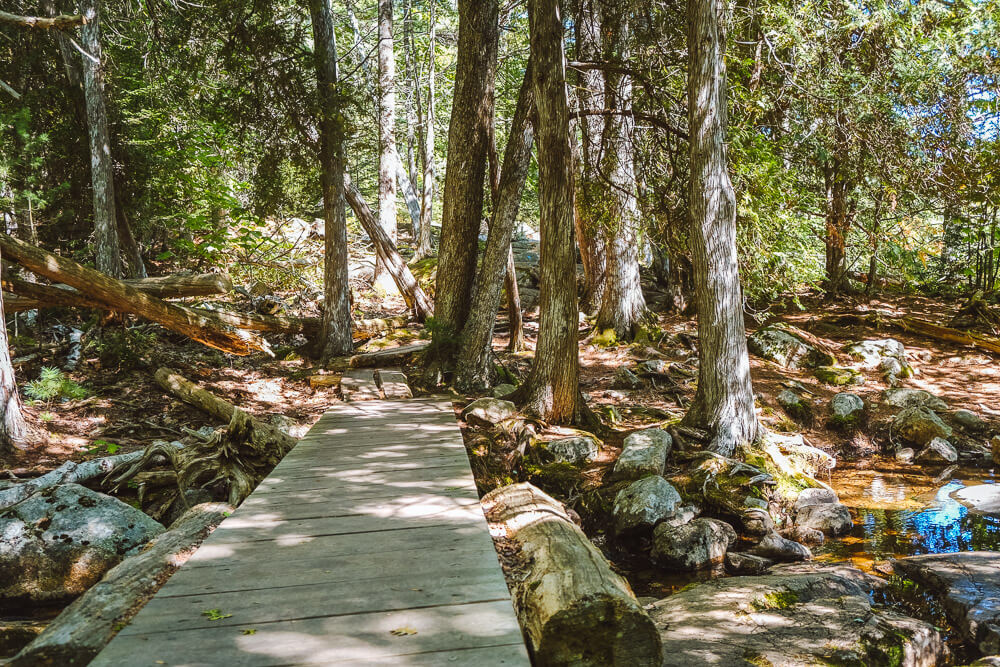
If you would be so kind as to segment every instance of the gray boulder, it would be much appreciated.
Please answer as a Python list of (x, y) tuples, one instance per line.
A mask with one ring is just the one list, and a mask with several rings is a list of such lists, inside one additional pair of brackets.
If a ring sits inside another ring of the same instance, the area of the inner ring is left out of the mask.
[(0, 599), (38, 603), (65, 600), (83, 593), (126, 556), (164, 531), (164, 527), (139, 510), (111, 497), (75, 484), (64, 484), (38, 493), (0, 512)]
[(845, 505), (837, 503), (822, 503), (824, 504), (808, 505), (798, 510), (795, 521), (797, 525), (807, 528), (820, 531), (826, 535), (836, 536), (848, 533), (853, 527), (853, 521), (849, 510)]
[(975, 486), (966, 487), (952, 493), (953, 497), (974, 512), (980, 514), (985, 514), (1000, 517), (1000, 484), (983, 484)]
[(750, 549), (748, 553), (773, 560), (789, 562), (811, 560), (812, 554), (810, 550), (803, 545), (783, 537), (776, 532), (772, 532), (765, 536), (757, 545)]
[(774, 563), (768, 559), (744, 553), (732, 552), (728, 552), (725, 556), (725, 567), (728, 574), (735, 575), (760, 575), (765, 573)]
[(972, 432), (980, 432), (986, 430), (987, 424), (977, 415), (971, 411), (963, 409), (959, 409), (954, 412), (952, 416), (956, 424), (965, 431)]
[(906, 441), (922, 446), (926, 445), (936, 438), (949, 438), (952, 434), (952, 429), (943, 422), (932, 409), (924, 407), (909, 407), (901, 411), (895, 418), (892, 424), (893, 431)]
[(880, 340), (871, 339), (860, 342), (850, 343), (843, 348), (844, 352), (858, 361), (863, 368), (872, 369), (878, 368), (884, 359), (891, 359), (904, 364), (906, 363), (906, 354), (904, 346), (900, 342), (893, 339), (884, 339)]
[(662, 565), (680, 570), (693, 571), (721, 563), (728, 549), (738, 539), (735, 530), (728, 524), (714, 519), (700, 518), (680, 526), (661, 524), (654, 530), (652, 556), (655, 561)]
[(759, 508), (751, 508), (744, 509), (740, 517), (743, 531), (747, 535), (753, 537), (760, 537), (766, 535), (774, 530), (774, 522), (767, 510)]
[(947, 403), (929, 392), (923, 390), (908, 388), (893, 388), (886, 391), (883, 398), (883, 402), (888, 405), (901, 408), (922, 407), (937, 411), (943, 411), (948, 409)]
[(813, 416), (813, 406), (810, 400), (789, 389), (785, 389), (777, 395), (777, 401), (787, 414), (794, 419), (803, 423), (811, 423)]
[(653, 428), (631, 433), (624, 440), (622, 452), (615, 464), (612, 475), (617, 479), (632, 479), (651, 474), (659, 475), (663, 473), (666, 460), (672, 446), (672, 439), (669, 433), (660, 429)]
[(791, 525), (782, 529), (779, 534), (786, 539), (799, 544), (807, 546), (815, 546), (822, 545), (825, 541), (825, 537), (823, 532), (819, 530), (800, 525)]
[(895, 453), (895, 459), (901, 463), (912, 463), (916, 455), (915, 449), (908, 447), (898, 449)]
[(476, 425), (491, 426), (517, 415), (517, 409), (513, 402), (490, 397), (483, 397), (472, 402), (462, 411), (462, 417), (467, 421)]
[(613, 516), (616, 535), (633, 534), (639, 532), (649, 532), (661, 521), (676, 514), (682, 501), (680, 495), (672, 485), (660, 476), (650, 476), (631, 483), (616, 495), (613, 507)]
[(862, 421), (865, 407), (864, 401), (858, 395), (848, 392), (843, 392), (835, 395), (831, 400), (830, 406), (831, 412), (830, 423), (836, 426), (849, 427), (857, 425)]
[(943, 663), (948, 653), (941, 634), (930, 624), (873, 606), (870, 591), (885, 589), (885, 582), (852, 568), (801, 564), (775, 567), (770, 574), (755, 577), (743, 576), (715, 579), (685, 589), (646, 607), (661, 635), (664, 648), (662, 665), (666, 667), (770, 665), (784, 667), (811, 665), (898, 665), (902, 667), (927, 667)]
[(748, 347), (751, 352), (762, 358), (776, 363), (787, 368), (812, 368), (823, 365), (829, 365), (835, 363), (833, 356), (820, 350), (780, 325), (771, 325), (757, 330), (748, 339)]
[(559, 439), (539, 442), (538, 445), (552, 460), (577, 465), (594, 460), (599, 455), (600, 443), (594, 438), (587, 435), (578, 435)]
[(828, 504), (839, 503), (839, 498), (836, 493), (832, 489), (824, 488), (808, 488), (801, 491), (797, 497), (794, 504), (793, 509), (797, 510), (810, 505)]
[(946, 440), (940, 437), (934, 437), (915, 457), (915, 461), (934, 463), (953, 463), (958, 460), (958, 452), (954, 446)]
[(495, 386), (492, 390), (493, 398), (500, 399), (510, 394), (516, 390), (516, 386), (508, 383), (502, 383)]

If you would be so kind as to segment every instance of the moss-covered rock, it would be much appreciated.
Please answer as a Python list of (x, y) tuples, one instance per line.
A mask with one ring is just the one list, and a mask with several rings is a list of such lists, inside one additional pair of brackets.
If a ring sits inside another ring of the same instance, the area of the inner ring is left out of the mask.
[(822, 365), (833, 365), (836, 360), (832, 355), (819, 349), (808, 342), (791, 327), (779, 323), (756, 330), (748, 339), (748, 347), (751, 353), (787, 368), (812, 368)]
[(835, 386), (842, 386), (863, 384), (865, 380), (864, 375), (858, 371), (851, 369), (828, 365), (818, 367), (814, 371), (814, 376), (823, 383)]

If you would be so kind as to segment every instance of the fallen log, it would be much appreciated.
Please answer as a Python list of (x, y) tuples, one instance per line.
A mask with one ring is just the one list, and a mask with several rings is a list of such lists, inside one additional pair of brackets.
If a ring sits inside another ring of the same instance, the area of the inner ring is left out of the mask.
[[(13, 295), (4, 297), (5, 309), (12, 312), (61, 306), (107, 309), (106, 305), (101, 301), (82, 293), (78, 290), (63, 284), (46, 285), (15, 279), (5, 279), (2, 287)], [(208, 273), (193, 275), (172, 275), (150, 278), (121, 280), (121, 282), (147, 294), (163, 299), (225, 294), (232, 290), (232, 283), (227, 275)]]
[(235, 329), (207, 311), (198, 312), (183, 306), (172, 304), (142, 292), (132, 286), (64, 257), (59, 256), (5, 234), (0, 234), (0, 252), (12, 261), (35, 273), (58, 283), (64, 283), (107, 305), (108, 310), (135, 314), (158, 323), (213, 348), (243, 356), (260, 350), (270, 354), (270, 347), (264, 338), (248, 331)]
[[(202, 309), (192, 309), (198, 312), (211, 312), (232, 326), (253, 331), (290, 334), (302, 334), (311, 338), (320, 332), (321, 318), (299, 318), (284, 316), (238, 313), (230, 311), (202, 311)], [(400, 317), (357, 320), (352, 323), (352, 335), (355, 340), (370, 338), (380, 333), (408, 325), (409, 318), (405, 316)]]
[(530, 484), (522, 483), (499, 488), (483, 497), (482, 503), (493, 534), (505, 536), (515, 550), (514, 604), (522, 627), (539, 665), (661, 665), (661, 638), (652, 621), (637, 601), (627, 582), (614, 572), (601, 553), (572, 521), (562, 504)]
[(968, 332), (939, 325), (917, 318), (904, 317), (894, 320), (900, 327), (909, 332), (917, 333), (938, 339), (968, 345), (1000, 355), (1000, 339), (990, 337), (972, 332)]
[[(237, 407), (231, 403), (215, 395), (167, 368), (161, 367), (154, 374), (155, 381), (164, 389), (187, 403), (228, 424), (232, 421), (234, 415), (237, 411)], [(267, 437), (279, 443), (285, 452), (289, 451), (296, 443), (297, 439), (272, 425), (260, 421), (253, 417), (249, 417), (252, 428), (258, 433), (267, 434)]]
[(28, 28), (65, 30), (69, 30), (86, 23), (86, 18), (82, 15), (67, 15), (61, 14), (56, 16), (48, 17), (23, 16), (10, 13), (4, 11), (0, 11), (0, 23), (6, 23)]
[(410, 345), (400, 346), (352, 356), (349, 361), (349, 365), (353, 368), (371, 368), (404, 365), (410, 361), (413, 356), (426, 350), (430, 346), (430, 341), (422, 341)]
[(391, 238), (381, 227), (357, 188), (345, 173), (345, 194), (348, 202), (362, 226), (375, 245), (378, 256), (382, 258), (384, 266), (391, 276), (409, 308), (417, 320), (422, 322), (433, 314), (433, 303), (419, 285), (409, 268), (399, 254)]
[(7, 664), (18, 667), (49, 665), (88, 664), (132, 618), (173, 573), (190, 557), (201, 543), (234, 508), (224, 503), (204, 503), (191, 508), (166, 531), (151, 541), (144, 551), (127, 558), (106, 573), (100, 581), (70, 605), (33, 641), (24, 648)]

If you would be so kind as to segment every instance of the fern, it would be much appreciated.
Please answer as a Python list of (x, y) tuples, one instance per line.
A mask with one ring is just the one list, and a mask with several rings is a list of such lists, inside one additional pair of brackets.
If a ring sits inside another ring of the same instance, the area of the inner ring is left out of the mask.
[(38, 379), (28, 383), (25, 389), (25, 394), (29, 399), (47, 402), (57, 398), (74, 399), (84, 399), (88, 394), (87, 390), (79, 384), (68, 378), (57, 368), (43, 366)]

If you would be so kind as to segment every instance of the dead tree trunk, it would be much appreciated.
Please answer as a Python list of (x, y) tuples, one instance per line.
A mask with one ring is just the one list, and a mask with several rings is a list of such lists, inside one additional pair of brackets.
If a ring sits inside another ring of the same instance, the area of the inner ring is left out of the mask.
[[(435, 319), (442, 330), (457, 334), (463, 328), (469, 309), (475, 277), (479, 230), (482, 221), (485, 178), (499, 35), (499, 0), (459, 0), (459, 32), (453, 108), (449, 129), (448, 152), (448, 165), (446, 170), (438, 269), (436, 285), (436, 306)], [(438, 349), (438, 353), (447, 358), (457, 350)]]
[(364, 229), (375, 245), (378, 255), (383, 259), (383, 263), (414, 316), (421, 323), (428, 317), (434, 314), (434, 304), (422, 289), (399, 254), (393, 242), (379, 225), (377, 220), (361, 195), (345, 173), (345, 188), (347, 200)]
[(530, 484), (524, 483), (500, 488), (483, 497), (482, 504), (493, 534), (500, 534), (515, 550), (515, 569), (519, 570), (513, 593), (515, 608), (538, 665), (649, 666), (661, 665), (662, 660), (660, 635), (653, 622), (637, 601), (627, 582), (613, 571), (601, 553), (572, 521), (562, 504)]
[(220, 503), (204, 503), (191, 508), (166, 531), (153, 540), (143, 551), (124, 560), (106, 573), (102, 579), (68, 607), (33, 641), (16, 655), (8, 665), (19, 667), (65, 664), (85, 664), (92, 660), (133, 617), (161, 586), (189, 557), (222, 520), (234, 511), (233, 506)]
[(354, 349), (351, 329), (350, 290), (348, 276), (348, 252), (344, 184), (344, 154), (339, 105), (336, 40), (330, 0), (310, 0), (310, 11), (314, 40), (314, 56), (321, 116), (320, 123), (321, 138), (319, 155), (325, 224), (324, 247), (324, 300), (321, 333), (316, 349), (323, 361), (348, 354)]
[(0, 296), (0, 453), (6, 453), (14, 446), (21, 444), (24, 440), (26, 435), (26, 425), (15, 379), (13, 365), (11, 359), (2, 296)]
[(563, 26), (558, 0), (531, 0), (529, 7), (531, 56), (537, 115), (541, 257), (539, 332), (532, 367), (526, 383), (521, 387), (519, 397), (527, 410), (550, 422), (576, 421), (580, 413), (578, 379), (578, 316), (575, 263), (573, 158), (569, 132), (569, 115), (563, 44)]
[[(379, 130), (380, 157), (379, 162), (378, 217), (380, 226), (395, 245), (397, 237), (396, 204), (396, 172), (397, 164), (401, 165), (397, 150), (395, 136), (395, 66), (393, 28), (393, 0), (378, 0), (378, 39), (377, 52), (378, 56)], [(382, 257), (376, 257), (375, 282), (383, 288), (396, 288), (389, 278)]]
[(722, 0), (688, 0), (688, 45), (690, 56), (688, 79), (688, 112), (690, 132), (690, 173), (689, 194), (691, 222), (691, 247), (694, 266), (695, 294), (698, 311), (699, 352), (700, 362), (696, 395), (685, 418), (686, 424), (708, 429), (712, 437), (710, 450), (729, 456), (739, 444), (755, 441), (758, 429), (755, 413), (742, 309), (742, 298), (736, 249), (735, 197), (728, 172), (725, 138), (726, 127), (725, 4)]
[(534, 89), (531, 68), (529, 64), (519, 93), (495, 199), (493, 214), (476, 289), (469, 315), (462, 333), (462, 341), (456, 368), (456, 386), (463, 391), (479, 391), (489, 386), (492, 379), (492, 346), (493, 330), (501, 295), (501, 286), (513, 261), (511, 250), (511, 240), (530, 161), (534, 134), (530, 118), (534, 115)]
[(81, 33), (83, 49), (88, 53), (83, 56), (83, 77), (88, 123), (88, 134), (90, 143), (94, 217), (96, 264), (99, 271), (113, 278), (122, 278), (122, 267), (115, 214), (115, 200), (110, 141), (104, 91), (104, 80), (100, 34), (100, 16), (101, 0), (82, 0), (81, 7), (85, 20)]
[(211, 347), (237, 355), (247, 355), (257, 351), (271, 352), (267, 340), (250, 332), (234, 329), (208, 311), (198, 311), (167, 302), (139, 291), (134, 287), (63, 257), (48, 252), (5, 234), (0, 234), (0, 251), (13, 261), (37, 274), (79, 290), (87, 296), (103, 303), (107, 309), (117, 312), (132, 313), (151, 320)]

